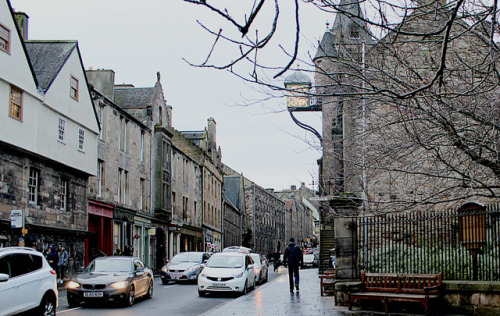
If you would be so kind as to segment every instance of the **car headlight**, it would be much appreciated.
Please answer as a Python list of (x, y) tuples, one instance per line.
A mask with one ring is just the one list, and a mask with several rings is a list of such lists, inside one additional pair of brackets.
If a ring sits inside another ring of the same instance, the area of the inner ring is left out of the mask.
[(120, 282), (116, 282), (110, 285), (112, 287), (118, 289), (122, 289), (127, 287), (129, 283), (126, 281), (118, 281)]
[(167, 269), (168, 271), (167, 266), (163, 266), (161, 269), (162, 272), (167, 273)]
[(67, 287), (71, 289), (74, 289), (80, 287), (80, 284), (76, 282), (72, 281), (70, 281), (69, 283), (68, 281)]
[(194, 266), (189, 268), (185, 271), (188, 272), (192, 272), (197, 270), (201, 267), (199, 266)]
[(239, 278), (243, 277), (244, 272), (242, 270), (241, 272), (235, 275), (234, 274), (234, 278)]

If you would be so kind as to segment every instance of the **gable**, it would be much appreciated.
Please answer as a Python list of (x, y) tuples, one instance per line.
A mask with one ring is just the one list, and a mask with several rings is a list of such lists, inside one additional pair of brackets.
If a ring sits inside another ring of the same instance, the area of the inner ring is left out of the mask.
[(8, 53), (0, 49), (0, 78), (9, 84), (13, 85), (34, 96), (38, 96), (36, 84), (36, 80), (32, 71), (26, 50), (17, 27), (9, 1), (0, 1), (0, 25), (2, 26), (3, 34), (7, 34), (9, 45)]

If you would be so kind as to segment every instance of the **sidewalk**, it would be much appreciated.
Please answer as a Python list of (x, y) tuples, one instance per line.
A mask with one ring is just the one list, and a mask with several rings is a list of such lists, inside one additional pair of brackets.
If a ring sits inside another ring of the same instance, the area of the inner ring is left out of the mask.
[[(254, 316), (274, 315), (278, 316), (285, 315), (305, 315), (309, 316), (326, 315), (332, 315), (336, 316), (345, 315), (364, 315), (360, 312), (348, 311), (347, 307), (335, 306), (333, 297), (322, 297), (320, 294), (320, 287), (317, 269), (312, 269), (300, 270), (300, 293), (290, 294), (289, 289), (287, 269), (281, 268), (279, 271), (279, 275), (275, 280), (260, 286), (246, 295), (230, 301), (215, 309), (211, 310), (204, 314), (206, 316), (227, 316), (256, 315)], [(363, 313), (368, 316), (371, 313)]]

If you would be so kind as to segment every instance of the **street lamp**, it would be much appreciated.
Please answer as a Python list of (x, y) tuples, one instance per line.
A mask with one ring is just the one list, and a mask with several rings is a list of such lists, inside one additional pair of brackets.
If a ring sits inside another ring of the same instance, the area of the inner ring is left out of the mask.
[(314, 91), (310, 78), (305, 74), (299, 70), (298, 70), (287, 77), (285, 79), (284, 85), (286, 89), (287, 105), (288, 110), (293, 121), (300, 127), (312, 133), (322, 142), (321, 134), (312, 127), (311, 126), (301, 122), (294, 116), (293, 112), (315, 112), (322, 111), (321, 104), (317, 98), (310, 98)]

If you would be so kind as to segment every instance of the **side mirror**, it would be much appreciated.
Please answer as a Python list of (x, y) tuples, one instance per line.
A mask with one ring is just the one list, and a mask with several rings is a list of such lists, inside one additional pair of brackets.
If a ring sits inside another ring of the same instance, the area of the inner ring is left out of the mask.
[(135, 273), (136, 271), (136, 275), (143, 275), (144, 273), (144, 269), (139, 267), (137, 267)]
[(206, 263), (208, 260), (209, 259), (204, 259), (202, 263)]
[(0, 283), (5, 282), (9, 280), (9, 275), (7, 274), (0, 273)]
[(247, 270), (249, 270), (253, 269), (254, 265), (253, 264), (249, 264), (251, 265), (248, 265)]
[(206, 260), (204, 263), (200, 264), (201, 268), (204, 268), (205, 266), (205, 264)]

